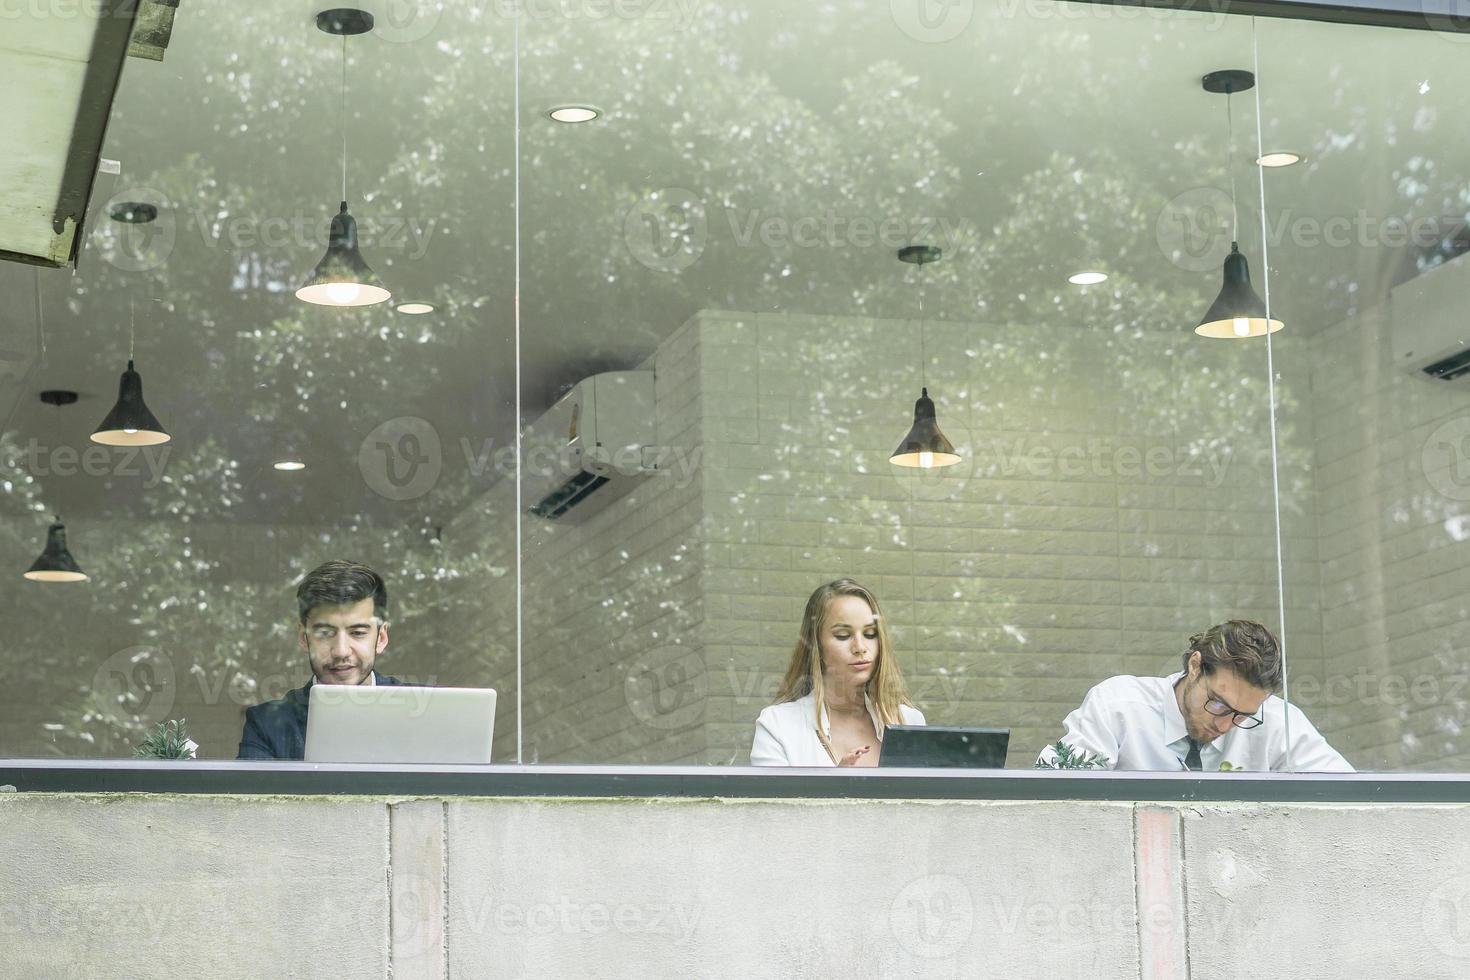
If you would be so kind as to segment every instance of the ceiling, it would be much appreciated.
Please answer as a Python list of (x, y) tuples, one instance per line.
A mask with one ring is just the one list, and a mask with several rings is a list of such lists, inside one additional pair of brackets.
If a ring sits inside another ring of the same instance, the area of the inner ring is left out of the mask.
[[(472, 461), (510, 439), (517, 412), (530, 420), (587, 373), (637, 364), (698, 308), (909, 318), (916, 314), (914, 270), (894, 260), (896, 245), (916, 240), (941, 245), (945, 261), (924, 269), (927, 317), (1186, 332), (1217, 289), (1230, 209), (1225, 103), (1198, 86), (1204, 71), (1258, 64), (1259, 87), (1233, 99), (1241, 241), (1264, 292), (1256, 141), (1306, 154), (1304, 164), (1264, 173), (1273, 310), (1304, 336), (1381, 297), (1416, 252), (1381, 223), (1395, 216), (1450, 238), (1461, 229), (1470, 170), (1461, 93), (1470, 89), (1470, 58), (1452, 35), (1084, 4), (954, 4), (949, 22), (917, 19), (901, 0), (803, 6), (763, 3), (528, 4), (517, 21), (503, 4), (375, 3), (378, 30), (348, 41), (348, 199), (363, 231), (363, 252), (399, 298), (436, 303), (431, 315), (305, 307), (291, 295), (320, 255), (341, 192), (340, 41), (317, 32), (306, 0), (182, 0), (164, 62), (128, 60), (102, 152), (122, 173), (100, 177), (76, 274), (6, 267), (0, 277), (0, 377), (13, 445), (81, 447), (114, 398), (132, 323), (148, 403), (174, 436), (167, 473), (200, 488), (195, 519), (326, 524), (444, 523), (495, 478)], [(431, 492), (401, 500), (366, 476), (361, 462), (384, 422), (421, 418), (438, 438), (443, 470)], [(147, 495), (148, 471), (62, 477), (27, 464), (47, 508), (79, 517), (178, 514)], [(124, 199), (157, 204), (160, 220), (141, 229), (108, 221), (108, 204)], [(555, 124), (545, 112), (562, 103), (593, 103), (605, 114), (590, 125)], [(57, 410), (36, 400), (45, 387), (79, 390), (78, 404)], [(1109, 272), (1108, 283), (1079, 290), (1065, 278), (1087, 267)], [(303, 473), (276, 473), (269, 462), (289, 453), (309, 463)]]
[(0, 35), (0, 115), (12, 131), (25, 137), (9, 141), (0, 159), (0, 255), (7, 260), (56, 266), (67, 264), (97, 159), (102, 125), (125, 55), (134, 18), (133, 4), (107, 0), (65, 10), (49, 7), (12, 8), (4, 11), (5, 29)]

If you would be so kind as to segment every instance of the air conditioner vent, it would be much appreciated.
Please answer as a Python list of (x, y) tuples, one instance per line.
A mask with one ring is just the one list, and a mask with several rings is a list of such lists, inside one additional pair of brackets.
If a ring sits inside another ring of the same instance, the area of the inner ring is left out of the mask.
[(1470, 350), (1466, 350), (1459, 353), (1420, 368), (1426, 376), (1436, 380), (1450, 381), (1458, 378), (1470, 372)]
[(541, 500), (531, 508), (531, 512), (536, 516), (548, 519), (556, 519), (565, 513), (594, 491), (608, 482), (608, 478), (584, 471), (573, 477)]
[(1395, 362), (1418, 378), (1470, 386), (1470, 322), (1464, 311), (1464, 297), (1470, 290), (1470, 255), (1461, 255), (1422, 272), (1392, 289), (1390, 295), (1391, 348)]
[[(526, 501), (534, 502), (529, 509), (534, 516), (555, 521), (577, 508), (610, 482), (629, 486), (632, 480), (658, 469), (651, 453), (655, 437), (653, 372), (649, 371), (617, 371), (598, 374), (580, 381), (523, 433), (524, 461), (522, 471)], [(566, 519), (579, 520), (599, 510), (591, 505)], [(610, 492), (598, 496), (603, 500), (613, 500), (617, 495)]]

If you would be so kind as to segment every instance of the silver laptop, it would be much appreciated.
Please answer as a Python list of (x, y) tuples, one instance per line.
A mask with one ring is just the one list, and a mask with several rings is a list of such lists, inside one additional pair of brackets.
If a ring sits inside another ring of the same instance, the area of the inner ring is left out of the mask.
[(314, 684), (310, 689), (304, 759), (309, 762), (490, 764), (497, 693), (492, 689), (448, 688), (389, 685), (353, 686)]

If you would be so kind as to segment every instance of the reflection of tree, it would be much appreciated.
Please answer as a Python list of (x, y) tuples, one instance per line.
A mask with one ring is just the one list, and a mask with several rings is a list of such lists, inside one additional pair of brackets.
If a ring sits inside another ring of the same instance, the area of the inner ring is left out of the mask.
[[(357, 471), (356, 452), (367, 429), (395, 415), (422, 414), (440, 388), (463, 384), (504, 342), (484, 336), (483, 297), (456, 266), (433, 291), (443, 315), (416, 321), (379, 310), (360, 315), (304, 308), (290, 293), (318, 253), (338, 191), (335, 102), (339, 47), (293, 21), (289, 32), (266, 7), (237, 11), (242, 31), (272, 37), (269, 45), (237, 50), (228, 30), (173, 51), (170, 63), (188, 82), (168, 88), (170, 139), (185, 142), (196, 132), (195, 150), (151, 173), (129, 171), (129, 186), (166, 205), (153, 241), (162, 265), (118, 252), (120, 232), (101, 218), (67, 304), (73, 321), (110, 324), (97, 345), (74, 350), (76, 375), (114, 375), (126, 333), (118, 328), (119, 296), (137, 296), (141, 363), (169, 365), (166, 388), (152, 372), (152, 403), (176, 433), (163, 483), (147, 490), (121, 479), (96, 510), (119, 523), (79, 545), (91, 580), (84, 593), (21, 588), (9, 648), (25, 689), (55, 703), (61, 741), (83, 752), (125, 754), (148, 718), (147, 690), (94, 689), (93, 670), (113, 652), (142, 644), (164, 652), (179, 687), (239, 691), (244, 702), (280, 694), (279, 679), (306, 676), (294, 639), (292, 583), (320, 559), (345, 555), (367, 561), (385, 574), (393, 597), (394, 653), (418, 674), (450, 679), (475, 671), (488, 645), (435, 644), (435, 634), (452, 636), (481, 598), (466, 583), (479, 583), (510, 565), (503, 542), (492, 542), (493, 555), (466, 541), (437, 545), (433, 534), (487, 481), (455, 466), (458, 446), (446, 445), (446, 472), (428, 495), (400, 504), (377, 498)], [(410, 57), (391, 46), (353, 52), (355, 139), (351, 200), (367, 234), (407, 211), (416, 227), (464, 232), (453, 202), (402, 176), (426, 148), (418, 131), (394, 125), (391, 138), (362, 138), (388, 120), (414, 118), (419, 93), (431, 91), (450, 56)], [(45, 496), (19, 463), (4, 472), (4, 507), (36, 515), (7, 523), (6, 554), (29, 563), (36, 550)], [(123, 109), (111, 129), (116, 157), (147, 160), (159, 126), (148, 102), (148, 125)], [(311, 460), (307, 479), (284, 485), (267, 466), (289, 448)], [(406, 246), (386, 244), (368, 252), (387, 276), (412, 272)], [(125, 93), (150, 89), (166, 76), (145, 65), (125, 77), (122, 107), (147, 103)], [(457, 406), (485, 427), (488, 399)], [(387, 54), (392, 74), (360, 70)], [(303, 171), (320, 175), (319, 187), (297, 184)], [(464, 149), (463, 126), (448, 134)]]
[[(1263, 445), (1264, 370), (1257, 347), (1200, 343), (1188, 331), (1213, 288), (1207, 275), (1191, 290), (1161, 288), (1152, 225), (1166, 198), (1125, 154), (1043, 155), (1017, 162), (1029, 175), (1001, 192), (976, 197), (961, 184), (980, 133), (1021, 128), (1002, 99), (960, 126), (927, 80), (895, 57), (871, 62), (844, 53), (842, 31), (875, 31), (887, 9), (810, 11), (809, 29), (762, 38), (722, 6), (704, 4), (689, 31), (614, 19), (592, 25), (553, 18), (529, 24), (520, 53), (524, 90), (565, 90), (572, 78), (616, 79), (602, 129), (537, 125), (543, 106), (511, 106), (511, 25), (469, 11), (453, 43), (351, 51), (356, 131), (351, 199), (365, 229), (384, 217), (409, 216), (442, 235), (432, 271), (388, 247), (373, 254), (383, 274), (433, 284), (442, 314), (425, 321), (304, 309), (289, 292), (313, 260), (338, 191), (335, 128), (319, 121), (336, 82), (338, 48), (309, 30), (283, 33), (267, 12), (239, 14), (241, 29), (273, 37), (260, 63), (245, 63), (229, 31), (171, 52), (169, 65), (204, 95), (172, 102), (169, 131), (200, 133), (194, 152), (136, 179), (170, 202), (178, 242), (167, 263), (142, 275), (92, 261), (69, 298), (75, 321), (117, 322), (118, 295), (161, 296), (174, 412), (204, 415), (210, 435), (178, 444), (161, 487), (105, 501), (106, 513), (125, 521), (108, 550), (90, 553), (87, 600), (97, 621), (120, 624), (116, 648), (144, 642), (175, 655), (180, 678), (199, 670), (250, 691), (262, 678), (302, 673), (291, 635), (289, 584), (319, 559), (344, 553), (379, 566), (395, 591), (395, 642), (442, 652), (434, 672), (444, 678), (482, 672), (488, 654), (452, 641), (473, 623), (484, 630), (487, 585), (515, 562), (506, 540), (433, 542), (433, 529), (476, 499), (490, 479), (451, 465), (429, 495), (400, 505), (374, 497), (354, 468), (360, 439), (381, 419), (431, 412), (436, 391), (465, 393), (453, 431), (509, 432), (509, 397), (480, 380), (512, 357), (507, 333), (514, 240), (511, 123), (520, 112), (522, 320), (528, 350), (546, 360), (641, 360), (672, 327), (700, 308), (912, 318), (914, 288), (887, 248), (838, 241), (811, 248), (740, 241), (731, 230), (752, 217), (898, 220), (908, 229), (948, 215), (960, 229), (942, 264), (924, 271), (931, 319), (1061, 326), (1046, 360), (1025, 349), (984, 344), (966, 371), (973, 428), (986, 426), (987, 379), (1004, 377), (1011, 398), (1056, 399), (1056, 365), (1108, 354), (1096, 369), (1139, 431), (1208, 448)], [(40, 689), (56, 692), (63, 733), (111, 754), (136, 739), (142, 720), (129, 704), (103, 704), (88, 690), (91, 668), (65, 662), (70, 610), (50, 593), (27, 592), (12, 648)], [(627, 209), (666, 186), (693, 191), (709, 222), (698, 260), (677, 275), (644, 268), (624, 241)], [(1114, 274), (1107, 288), (1024, 294), (1009, 287), (1062, 260), (1048, 251), (1064, 236), (1082, 257), (1109, 256)], [(895, 439), (915, 392), (858, 348), (806, 350), (835, 376), (871, 380), (876, 401), (894, 406)], [(284, 248), (214, 243), (236, 220), (304, 214), (310, 240)], [(261, 462), (294, 438), (308, 442), (325, 475), (293, 492), (261, 477)], [(245, 561), (202, 529), (233, 525), (284, 539), (285, 568)], [(606, 612), (613, 620), (662, 593), (670, 573), (653, 564)], [(117, 157), (142, 157), (152, 128), (124, 111), (112, 126)], [(1035, 103), (1091, 111), (1040, 70), (1024, 82)], [(785, 64), (827, 64), (833, 83), (805, 101)], [(116, 372), (121, 333), (81, 353), (80, 371)], [(5, 506), (32, 515), (45, 496), (17, 474), (5, 486)], [(899, 527), (908, 504), (860, 501), (867, 522)], [(556, 596), (533, 597), (527, 615), (556, 633)], [(503, 626), (490, 626), (495, 657), (512, 646)], [(799, 445), (777, 462), (810, 466)], [(35, 536), (21, 526), (16, 550), (34, 550)], [(825, 460), (846, 467), (844, 447), (833, 443)], [(1047, 39), (1042, 50), (1065, 57), (1064, 43)], [(103, 249), (114, 231), (102, 226), (93, 239)], [(1005, 615), (987, 625), (1004, 637)], [(1282, 392), (1283, 418), (1297, 406)], [(1181, 166), (1204, 160), (1192, 147)]]

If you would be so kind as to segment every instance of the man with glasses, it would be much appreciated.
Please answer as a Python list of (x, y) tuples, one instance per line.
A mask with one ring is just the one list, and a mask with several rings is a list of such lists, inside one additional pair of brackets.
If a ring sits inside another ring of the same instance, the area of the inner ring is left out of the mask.
[[(1353, 771), (1351, 765), (1331, 747), (1299, 709), (1272, 694), (1281, 684), (1282, 673), (1278, 643), (1265, 625), (1234, 619), (1192, 637), (1183, 658), (1183, 671), (1164, 677), (1115, 676), (1090, 689), (1081, 706), (1067, 716), (1062, 740), (1074, 751), (1100, 756), (1111, 769), (1214, 772), (1223, 769), (1314, 771)], [(1056, 751), (1050, 746), (1041, 753), (1037, 764), (1053, 765)]]
[(383, 578), (366, 565), (342, 560), (328, 561), (306, 575), (297, 587), (299, 647), (307, 654), (313, 677), (305, 686), (288, 692), (285, 697), (248, 708), (237, 759), (303, 759), (309, 692), (312, 683), (340, 685), (398, 685), (404, 682), (375, 672), (375, 661), (388, 645), (387, 592)]

